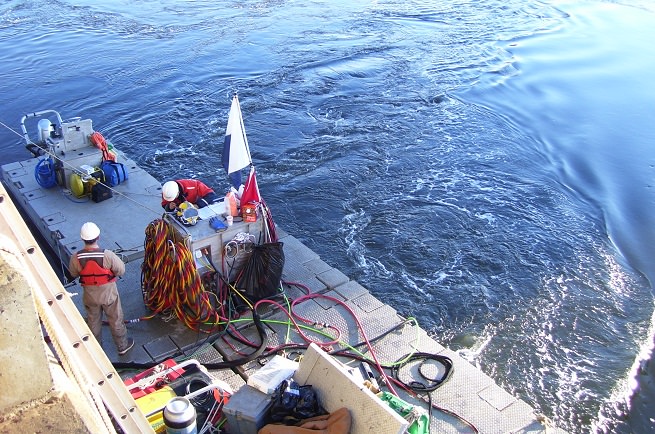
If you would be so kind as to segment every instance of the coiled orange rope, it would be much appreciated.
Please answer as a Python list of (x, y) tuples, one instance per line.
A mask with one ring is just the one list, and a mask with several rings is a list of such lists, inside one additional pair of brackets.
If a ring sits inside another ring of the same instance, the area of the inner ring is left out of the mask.
[(150, 223), (146, 229), (144, 261), (142, 267), (142, 288), (145, 305), (156, 314), (160, 313), (171, 312), (188, 327), (197, 331), (211, 332), (217, 326), (225, 324), (210, 300), (216, 295), (204, 290), (201, 279), (198, 273), (192, 253), (182, 240), (175, 243), (173, 231), (167, 222), (162, 219), (157, 219)]

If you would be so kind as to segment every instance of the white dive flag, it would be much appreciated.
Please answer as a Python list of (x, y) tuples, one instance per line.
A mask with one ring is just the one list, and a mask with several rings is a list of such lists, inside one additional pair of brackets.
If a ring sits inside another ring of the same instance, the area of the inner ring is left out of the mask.
[(237, 189), (240, 184), (240, 170), (251, 165), (252, 162), (244, 126), (240, 107), (237, 94), (233, 98), (229, 114), (222, 156), (222, 164), (229, 176), (237, 172), (234, 176), (230, 176), (233, 184)]

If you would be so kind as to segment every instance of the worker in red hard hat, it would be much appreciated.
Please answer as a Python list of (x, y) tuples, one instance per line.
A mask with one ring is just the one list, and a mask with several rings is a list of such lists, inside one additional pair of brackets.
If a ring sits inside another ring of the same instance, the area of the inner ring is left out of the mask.
[(102, 315), (105, 314), (119, 355), (125, 355), (134, 345), (134, 340), (128, 337), (121, 303), (115, 279), (125, 273), (125, 264), (113, 251), (106, 249), (101, 249), (98, 244), (100, 230), (94, 222), (87, 222), (81, 227), (80, 236), (84, 243), (83, 249), (72, 255), (69, 265), (69, 271), (73, 278), (79, 277), (83, 290), (83, 301), (87, 316), (87, 323), (98, 343), (102, 344)]
[(199, 209), (217, 201), (218, 199), (214, 191), (201, 181), (192, 179), (181, 179), (174, 181), (169, 181), (164, 184), (162, 188), (162, 207), (168, 211), (173, 211), (182, 203), (186, 201), (196, 205)]

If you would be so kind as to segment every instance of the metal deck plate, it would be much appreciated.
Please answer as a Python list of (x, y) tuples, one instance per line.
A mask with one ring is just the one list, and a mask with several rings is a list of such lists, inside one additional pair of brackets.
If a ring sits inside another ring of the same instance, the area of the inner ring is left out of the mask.
[(317, 257), (317, 258), (304, 262), (304, 266), (315, 275), (320, 274), (327, 271), (331, 269), (332, 267), (321, 259)]
[(288, 234), (282, 237), (278, 233), (279, 241), (284, 243), (285, 256), (297, 257), (298, 258), (303, 258), (304, 262), (306, 262), (320, 258), (318, 255), (303, 244), (296, 238)]
[(329, 288), (334, 289), (350, 280), (345, 274), (338, 270), (330, 267), (330, 269), (315, 276)]
[(358, 297), (369, 292), (367, 289), (357, 282), (352, 280), (338, 286), (335, 290), (337, 292), (345, 298), (349, 299), (353, 299)]

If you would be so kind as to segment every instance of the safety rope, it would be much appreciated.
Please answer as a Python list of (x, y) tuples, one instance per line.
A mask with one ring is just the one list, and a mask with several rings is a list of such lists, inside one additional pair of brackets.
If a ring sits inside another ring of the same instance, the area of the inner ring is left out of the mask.
[(190, 329), (210, 333), (228, 321), (219, 315), (211, 300), (216, 300), (216, 304), (220, 304), (213, 293), (204, 290), (201, 278), (198, 273), (192, 253), (183, 241), (175, 241), (174, 233), (169, 223), (160, 218), (149, 224), (145, 232), (144, 261), (142, 265), (142, 287), (144, 302), (147, 307), (156, 314), (171, 312)]

